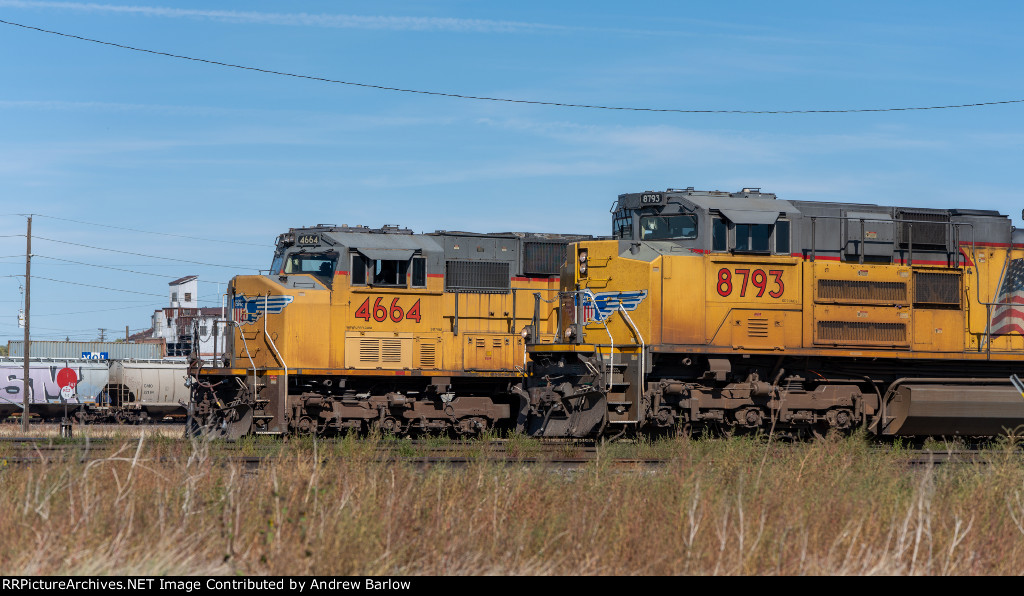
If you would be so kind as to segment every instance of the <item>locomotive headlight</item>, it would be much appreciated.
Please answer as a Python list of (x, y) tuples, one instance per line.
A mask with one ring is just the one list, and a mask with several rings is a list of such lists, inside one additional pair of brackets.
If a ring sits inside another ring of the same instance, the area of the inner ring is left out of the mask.
[(586, 249), (583, 249), (579, 251), (579, 260), (581, 264), (583, 264), (587, 262), (587, 258), (588, 258)]
[(575, 338), (576, 332), (575, 328), (572, 326), (570, 326), (565, 329), (564, 334), (564, 338), (566, 342), (572, 341)]
[(588, 268), (586, 263), (581, 263), (579, 267), (579, 271), (581, 275), (586, 275), (587, 271)]

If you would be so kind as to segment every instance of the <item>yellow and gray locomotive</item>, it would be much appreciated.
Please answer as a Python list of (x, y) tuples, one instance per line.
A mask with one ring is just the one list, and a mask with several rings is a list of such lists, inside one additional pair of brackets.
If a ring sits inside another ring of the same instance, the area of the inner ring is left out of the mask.
[(524, 402), (522, 383), (525, 372), (523, 325), (536, 330), (533, 341), (554, 341), (559, 275), (568, 242), (585, 237), (544, 234), (479, 234), (459, 232), (416, 233), (393, 226), (380, 228), (323, 226), (294, 229), (278, 237), (272, 267), (267, 274), (235, 277), (227, 289), (233, 313), (233, 330), (224, 361), (209, 365), (193, 359), (190, 412), (194, 431), (231, 438), (246, 434), (321, 433), (375, 428), (398, 434), (426, 431), (472, 434), (516, 419)]
[(797, 437), (865, 425), (877, 435), (994, 435), (1024, 423), (1024, 401), (1010, 380), (1024, 366), (1024, 236), (999, 212), (974, 209), (938, 209), (783, 200), (753, 187), (735, 193), (688, 189), (622, 194), (613, 207), (613, 239), (581, 241), (570, 245), (560, 283), (557, 342), (545, 343), (538, 334), (527, 348), (531, 364), (524, 430), (536, 436), (611, 436), (667, 429), (732, 431), (768, 429)]

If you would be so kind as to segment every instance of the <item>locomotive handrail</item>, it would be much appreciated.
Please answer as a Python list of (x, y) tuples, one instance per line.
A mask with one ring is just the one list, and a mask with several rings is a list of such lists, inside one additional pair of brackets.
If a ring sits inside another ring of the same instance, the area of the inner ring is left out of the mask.
[(640, 410), (643, 394), (643, 380), (646, 375), (645, 343), (641, 334), (634, 324), (626, 311), (620, 303), (617, 309), (633, 331), (639, 341), (640, 351), (640, 357), (637, 388), (638, 392), (637, 410), (637, 422), (639, 422)]
[[(284, 379), (285, 395), (287, 395), (288, 379), (288, 367), (286, 363), (277, 348), (273, 340), (270, 336), (267, 327), (267, 322), (269, 318), (268, 302), (269, 296), (269, 292), (264, 297), (264, 336), (273, 350), (284, 369)], [(255, 374), (255, 367), (254, 369), (254, 376)]]
[[(913, 266), (913, 223), (931, 224), (944, 223), (924, 220), (893, 218), (888, 219), (880, 217), (854, 217), (830, 215), (807, 216), (811, 222), (811, 235), (810, 259), (813, 263), (816, 258), (816, 235), (815, 231), (817, 219), (835, 219), (849, 221), (859, 221), (861, 225), (861, 234), (857, 241), (858, 251), (858, 262), (863, 265), (864, 259), (864, 247), (865, 243), (864, 234), (864, 222), (869, 221), (886, 222), (894, 224), (899, 223), (909, 223), (907, 247), (908, 256), (904, 261), (904, 265)], [(972, 251), (975, 243), (974, 234), (974, 224), (970, 222), (951, 222), (943, 222), (953, 230), (955, 262), (955, 267), (959, 269), (960, 257), (959, 227), (964, 226), (970, 227), (972, 232)], [(895, 261), (897, 249), (899, 242), (894, 241), (891, 257)]]
[[(610, 340), (610, 365), (608, 368), (608, 379), (606, 383), (606, 390), (610, 390), (613, 387), (615, 363), (615, 350), (614, 339), (607, 325), (606, 319), (602, 319), (601, 322)], [(596, 298), (587, 287), (579, 291), (588, 298), (593, 304), (596, 312), (597, 307)], [(599, 349), (597, 354), (601, 355)], [(596, 343), (594, 347), (599, 347)]]
[(241, 324), (236, 321), (232, 320), (230, 321), (234, 326), (239, 328), (239, 335), (242, 339), (246, 354), (250, 362), (253, 371), (255, 376), (256, 368), (250, 352), (248, 348), (246, 340), (244, 334), (241, 330)]

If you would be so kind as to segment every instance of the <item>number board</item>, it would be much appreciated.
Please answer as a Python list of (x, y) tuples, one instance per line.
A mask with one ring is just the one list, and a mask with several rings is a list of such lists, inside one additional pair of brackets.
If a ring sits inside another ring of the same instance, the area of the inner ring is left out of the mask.
[(302, 246), (312, 246), (319, 245), (321, 239), (319, 234), (304, 234), (297, 237), (297, 245)]
[(662, 201), (662, 193), (643, 193), (640, 200), (641, 204), (660, 204)]
[(784, 270), (780, 269), (768, 269), (749, 267), (720, 267), (717, 272), (716, 286), (717, 294), (724, 298), (744, 298), (748, 299), (777, 300), (783, 299), (786, 289), (783, 278)]

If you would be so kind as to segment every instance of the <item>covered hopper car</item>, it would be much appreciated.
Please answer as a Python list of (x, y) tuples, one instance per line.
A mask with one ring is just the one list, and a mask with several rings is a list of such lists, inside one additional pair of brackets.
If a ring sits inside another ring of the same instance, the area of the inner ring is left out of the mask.
[[(189, 392), (185, 383), (187, 367), (185, 360), (114, 360), (29, 358), (29, 413), (32, 417), (46, 421), (59, 420), (67, 416), (83, 423), (131, 423), (154, 422), (170, 417), (184, 419)], [(1, 358), (0, 363), (0, 420), (21, 415), (23, 407), (22, 378), (24, 374), (23, 358)], [(62, 383), (67, 383), (69, 379), (73, 380), (71, 388), (62, 393)]]
[[(106, 361), (79, 359), (33, 358), (29, 357), (29, 414), (42, 419), (58, 419), (75, 414), (87, 404), (93, 404), (102, 399), (102, 392), (108, 381), (109, 371)], [(21, 358), (0, 358), (0, 420), (22, 413), (24, 405), (23, 382), (25, 361)], [(65, 376), (60, 372), (68, 368), (73, 373), (66, 378), (74, 378), (74, 388), (62, 395), (60, 383)]]
[(168, 419), (185, 420), (186, 407), (189, 397), (189, 389), (187, 383), (187, 362), (183, 359), (129, 359), (110, 361), (108, 379), (100, 400), (86, 405), (78, 415), (79, 420), (86, 423), (110, 422), (139, 424), (156, 422)]

